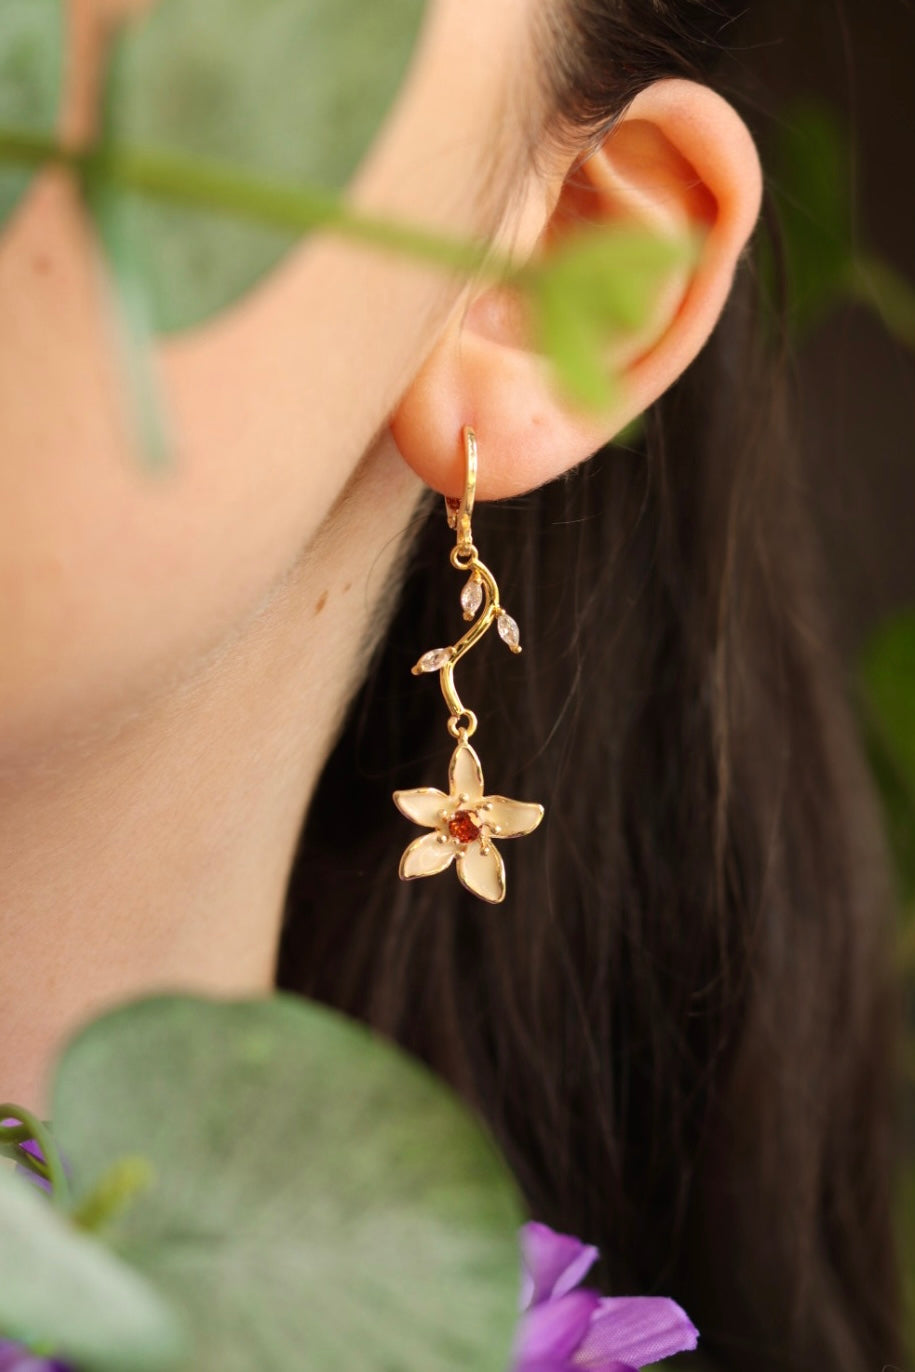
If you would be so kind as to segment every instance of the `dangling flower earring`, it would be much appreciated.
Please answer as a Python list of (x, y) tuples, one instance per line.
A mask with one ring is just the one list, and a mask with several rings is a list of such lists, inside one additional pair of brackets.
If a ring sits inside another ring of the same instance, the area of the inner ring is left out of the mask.
[(465, 489), (462, 499), (445, 498), (448, 526), (456, 531), (456, 543), (449, 557), (454, 568), (470, 575), (459, 597), (466, 621), (476, 621), (455, 645), (426, 652), (412, 669), (414, 676), (439, 671), (441, 688), (450, 713), (447, 728), (457, 743), (449, 763), (449, 793), (429, 787), (394, 792), (393, 801), (407, 818), (432, 831), (412, 842), (402, 855), (398, 874), (405, 880), (434, 875), (447, 869), (454, 860), (459, 879), (469, 891), (494, 904), (503, 901), (506, 894), (504, 864), (495, 841), (525, 835), (537, 828), (544, 814), (543, 805), (485, 795), (481, 761), (468, 741), (477, 729), (477, 715), (463, 706), (454, 686), (453, 673), (458, 660), (479, 642), (494, 623), (501, 638), (515, 654), (521, 652), (518, 625), (501, 606), (497, 583), (488, 568), (480, 561), (471, 530), (477, 475), (477, 444), (474, 430), (467, 425), (463, 431), (466, 459)]

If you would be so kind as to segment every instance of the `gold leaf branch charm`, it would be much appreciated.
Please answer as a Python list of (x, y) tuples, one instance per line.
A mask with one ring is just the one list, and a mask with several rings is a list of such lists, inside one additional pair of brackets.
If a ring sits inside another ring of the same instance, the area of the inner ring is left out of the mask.
[(522, 652), (518, 625), (501, 604), (498, 586), (491, 571), (480, 559), (472, 535), (472, 517), (476, 492), (477, 444), (473, 429), (466, 425), (463, 432), (466, 460), (465, 490), (461, 499), (445, 498), (448, 526), (456, 531), (456, 542), (449, 558), (454, 568), (469, 575), (459, 598), (464, 618), (472, 625), (455, 644), (425, 652), (411, 670), (415, 676), (439, 671), (441, 690), (449, 710), (448, 731), (458, 741), (449, 766), (449, 793), (430, 788), (396, 791), (393, 798), (400, 811), (414, 822), (433, 831), (410, 844), (401, 858), (399, 873), (404, 880), (433, 875), (455, 864), (459, 879), (474, 895), (496, 904), (505, 898), (504, 864), (494, 841), (529, 834), (543, 819), (543, 805), (484, 794), (483, 774), (479, 758), (468, 741), (479, 725), (476, 714), (463, 705), (454, 683), (454, 669), (458, 661), (481, 640), (492, 626), (514, 654)]

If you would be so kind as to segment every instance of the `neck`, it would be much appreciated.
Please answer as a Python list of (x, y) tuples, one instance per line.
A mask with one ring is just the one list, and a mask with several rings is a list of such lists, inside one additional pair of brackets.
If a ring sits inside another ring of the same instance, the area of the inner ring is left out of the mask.
[[(394, 583), (402, 541), (390, 538), (390, 529), (408, 525), (419, 485), (388, 446), (373, 452), (310, 551), (249, 619), (178, 684), (86, 733), (0, 767), (0, 1007), (0, 1095), (49, 1117), (52, 1064), (63, 1041), (79, 1025), (118, 1001), (165, 989), (231, 996), (266, 994), (272, 988), (286, 884), (304, 812), (375, 633), (385, 624), (384, 586)], [(379, 501), (391, 512), (391, 519), (378, 520)]]

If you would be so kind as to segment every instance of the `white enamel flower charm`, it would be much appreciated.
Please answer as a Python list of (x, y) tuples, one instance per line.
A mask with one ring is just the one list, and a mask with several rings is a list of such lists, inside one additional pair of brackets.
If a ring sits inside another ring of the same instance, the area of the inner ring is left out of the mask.
[(494, 841), (526, 835), (534, 830), (543, 819), (544, 806), (485, 794), (481, 763), (474, 749), (462, 740), (454, 750), (449, 767), (449, 793), (427, 787), (394, 792), (394, 801), (405, 817), (432, 831), (411, 842), (402, 855), (398, 874), (405, 880), (434, 875), (448, 868), (454, 860), (461, 884), (483, 900), (497, 904), (505, 898), (504, 863)]

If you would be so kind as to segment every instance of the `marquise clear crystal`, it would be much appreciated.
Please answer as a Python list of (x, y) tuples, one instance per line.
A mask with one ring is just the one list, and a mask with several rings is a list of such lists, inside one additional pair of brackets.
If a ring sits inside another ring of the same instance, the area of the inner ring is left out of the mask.
[(497, 630), (501, 638), (512, 650), (520, 650), (520, 631), (517, 623), (510, 615), (503, 611), (497, 618)]
[(467, 618), (473, 618), (481, 607), (483, 599), (483, 589), (482, 582), (476, 577), (471, 577), (462, 590), (460, 600), (462, 608)]
[(439, 670), (450, 661), (453, 650), (449, 647), (429, 651), (421, 657), (414, 670), (425, 673)]

